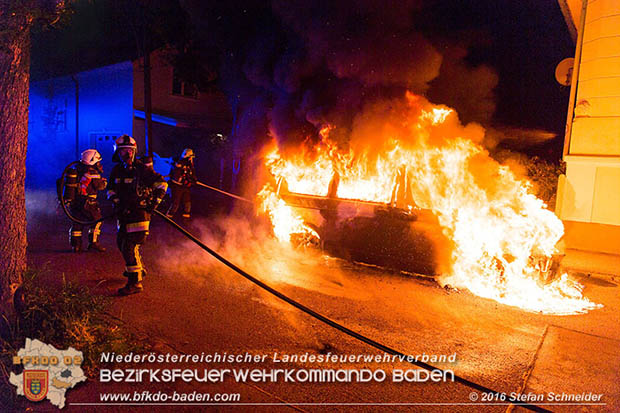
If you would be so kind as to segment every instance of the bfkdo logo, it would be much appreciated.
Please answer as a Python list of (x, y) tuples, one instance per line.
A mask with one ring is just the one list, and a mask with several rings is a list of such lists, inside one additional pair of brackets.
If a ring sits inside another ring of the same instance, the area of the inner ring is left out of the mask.
[[(87, 379), (81, 367), (83, 360), (83, 353), (70, 347), (64, 351), (35, 339), (26, 338), (25, 346), (19, 350), (13, 358), (13, 364), (17, 366), (24, 366), (21, 374), (10, 372), (9, 383), (15, 386), (17, 394), (25, 397), (32, 402), (40, 402), (47, 400), (60, 409), (64, 408), (66, 392)], [(4, 411), (0, 405), (0, 412)]]
[(36, 402), (43, 400), (47, 395), (49, 387), (49, 372), (46, 370), (23, 370), (23, 384), (24, 394), (27, 399), (31, 401)]

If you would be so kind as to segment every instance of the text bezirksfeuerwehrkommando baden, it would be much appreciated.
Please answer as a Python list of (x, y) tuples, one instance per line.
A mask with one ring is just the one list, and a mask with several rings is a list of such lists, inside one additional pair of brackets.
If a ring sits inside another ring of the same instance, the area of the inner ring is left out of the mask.
[(307, 383), (332, 383), (339, 382), (344, 383), (383, 382), (390, 378), (394, 382), (441, 382), (454, 381), (454, 372), (450, 370), (398, 369), (387, 372), (381, 368), (375, 370), (366, 368), (356, 369), (332, 369), (328, 368), (298, 369), (250, 369), (207, 368), (199, 369), (100, 369), (99, 376), (99, 381), (103, 383), (112, 382), (139, 383), (145, 382), (154, 383), (167, 383), (181, 381), (188, 382), (221, 383), (228, 379), (232, 379), (237, 382), (284, 382)]

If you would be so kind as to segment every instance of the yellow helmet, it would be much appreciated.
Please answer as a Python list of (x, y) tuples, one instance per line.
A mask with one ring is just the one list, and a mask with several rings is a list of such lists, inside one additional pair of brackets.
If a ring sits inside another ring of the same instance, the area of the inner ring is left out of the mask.
[(182, 159), (188, 158), (192, 158), (195, 157), (194, 151), (191, 149), (189, 148), (185, 148), (181, 156)]

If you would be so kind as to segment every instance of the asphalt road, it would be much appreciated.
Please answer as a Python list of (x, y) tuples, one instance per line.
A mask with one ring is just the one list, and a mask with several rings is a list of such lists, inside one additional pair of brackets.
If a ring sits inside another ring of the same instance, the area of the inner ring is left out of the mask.
[[(589, 411), (619, 410), (616, 369), (604, 373), (589, 370), (588, 358), (617, 366), (620, 335), (618, 310), (620, 305), (617, 283), (608, 277), (572, 274), (584, 284), (584, 295), (605, 307), (581, 315), (552, 316), (528, 312), (465, 293), (442, 289), (435, 282), (328, 257), (318, 251), (286, 249), (267, 237), (262, 227), (241, 218), (196, 217), (187, 227), (213, 248), (250, 273), (294, 299), (353, 330), (408, 355), (457, 355), (454, 363), (429, 363), (499, 392), (603, 392), (602, 405), (585, 407)], [(219, 263), (157, 218), (142, 254), (150, 273), (144, 282), (144, 294), (114, 298), (113, 312), (131, 327), (147, 335), (158, 354), (243, 354), (266, 355), (265, 363), (181, 364), (142, 364), (139, 368), (169, 368), (350, 369), (384, 370), (387, 376), (384, 382), (352, 383), (287, 383), (283, 382), (239, 383), (230, 379), (222, 383), (102, 383), (92, 380), (67, 393), (67, 410), (76, 411), (95, 408), (105, 411), (127, 411), (128, 405), (87, 406), (79, 403), (98, 403), (100, 392), (166, 391), (241, 394), (241, 404), (200, 406), (204, 410), (234, 410), (371, 411), (505, 411), (510, 407), (501, 401), (487, 402), (484, 395), (464, 385), (450, 382), (398, 383), (392, 380), (393, 371), (416, 368), (404, 362), (363, 362), (343, 363), (275, 362), (272, 355), (383, 355), (379, 351), (324, 324), (267, 293)], [(66, 278), (89, 286), (95, 294), (113, 295), (124, 284), (122, 259), (114, 244), (114, 223), (104, 224), (102, 242), (109, 250), (103, 253), (70, 254), (67, 239), (68, 223), (63, 217), (41, 212), (31, 204), (29, 219), (29, 266), (47, 269), (50, 274), (64, 273)], [(564, 331), (570, 332), (572, 358), (562, 357)], [(198, 406), (158, 405), (157, 410), (195, 410)], [(585, 406), (545, 406), (554, 411), (582, 411)], [(575, 371), (568, 379), (561, 374), (569, 368)], [(107, 368), (128, 368), (132, 366), (121, 363)], [(48, 276), (47, 283), (59, 282)], [(553, 358), (561, 357), (564, 365)]]

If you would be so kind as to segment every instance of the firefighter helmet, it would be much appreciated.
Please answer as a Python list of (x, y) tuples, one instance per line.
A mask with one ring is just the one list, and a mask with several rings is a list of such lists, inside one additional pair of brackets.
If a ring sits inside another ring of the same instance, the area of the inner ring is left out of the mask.
[(80, 159), (81, 163), (87, 165), (92, 166), (96, 164), (102, 160), (102, 158), (99, 152), (95, 149), (88, 149), (81, 153), (81, 157)]
[(118, 152), (120, 149), (125, 148), (133, 149), (133, 155), (132, 160), (135, 159), (136, 154), (137, 150), (137, 144), (135, 140), (131, 136), (124, 134), (117, 138), (114, 145), (115, 152), (114, 153), (112, 159), (115, 162), (120, 162), (121, 160)]
[(131, 148), (135, 150), (133, 151), (137, 150), (137, 145), (135, 140), (130, 136), (126, 134), (123, 135), (116, 139), (115, 144), (115, 150), (117, 150), (121, 148)]
[(192, 149), (188, 148), (185, 148), (183, 152), (181, 158), (183, 159), (187, 158), (191, 158), (195, 157), (194, 151)]

